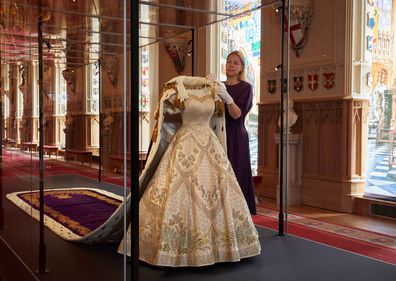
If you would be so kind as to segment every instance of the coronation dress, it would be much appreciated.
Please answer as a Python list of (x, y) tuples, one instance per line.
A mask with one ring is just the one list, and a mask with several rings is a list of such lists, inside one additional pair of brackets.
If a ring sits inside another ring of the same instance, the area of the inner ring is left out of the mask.
[[(139, 259), (150, 264), (161, 266), (202, 266), (222, 262), (231, 262), (260, 254), (261, 248), (256, 229), (252, 221), (247, 204), (239, 186), (225, 150), (226, 144), (224, 128), (224, 106), (212, 89), (214, 82), (205, 78), (179, 76), (166, 84), (159, 106), (157, 127), (153, 134), (153, 145), (148, 157), (147, 164), (140, 178), (140, 189), (142, 196), (140, 201), (139, 238)], [(127, 239), (127, 254), (130, 255), (130, 228)], [(123, 253), (123, 243), (120, 243), (119, 252)]]

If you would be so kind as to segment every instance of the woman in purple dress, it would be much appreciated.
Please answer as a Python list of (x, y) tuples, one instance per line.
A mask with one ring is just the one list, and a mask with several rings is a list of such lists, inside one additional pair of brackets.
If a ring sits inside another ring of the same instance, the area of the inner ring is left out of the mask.
[(253, 94), (251, 84), (245, 81), (245, 63), (243, 54), (239, 51), (233, 51), (227, 56), (226, 69), (227, 81), (225, 81), (226, 88), (219, 86), (216, 87), (216, 91), (226, 104), (226, 125), (227, 147), (228, 157), (231, 163), (238, 181), (246, 200), (251, 214), (256, 214), (256, 206), (251, 167), (249, 143), (248, 134), (244, 125), (246, 116), (252, 107)]

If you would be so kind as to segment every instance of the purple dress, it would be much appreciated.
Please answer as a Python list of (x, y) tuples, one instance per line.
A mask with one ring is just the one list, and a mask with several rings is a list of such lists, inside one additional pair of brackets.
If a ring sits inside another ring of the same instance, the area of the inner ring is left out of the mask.
[(226, 109), (226, 125), (227, 147), (228, 156), (233, 168), (238, 182), (241, 188), (246, 200), (251, 214), (256, 214), (256, 206), (251, 167), (249, 143), (248, 134), (244, 124), (245, 122), (245, 117), (252, 107), (253, 94), (251, 85), (248, 82), (242, 81), (240, 83), (233, 85), (226, 85), (227, 90), (233, 99), (235, 103), (241, 110), (241, 116), (237, 119), (233, 119)]

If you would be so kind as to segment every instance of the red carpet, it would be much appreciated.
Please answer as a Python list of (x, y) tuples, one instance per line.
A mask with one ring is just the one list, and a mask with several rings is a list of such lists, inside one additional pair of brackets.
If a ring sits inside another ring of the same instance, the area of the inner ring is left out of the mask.
[[(395, 265), (396, 265), (396, 249), (394, 245), (396, 238), (367, 231), (360, 230), (357, 232), (367, 232), (367, 237), (375, 237), (370, 239), (364, 240), (356, 238), (352, 238), (350, 235), (344, 236), (340, 233), (335, 233), (315, 227), (311, 227), (299, 223), (288, 221), (288, 234), (314, 241), (338, 248), (375, 259)], [(266, 214), (262, 214), (260, 211), (269, 209), (260, 208), (259, 214), (252, 217), (255, 224), (275, 230), (278, 230), (278, 220), (275, 218)], [(328, 228), (334, 225), (334, 229), (338, 229), (342, 228), (343, 232), (347, 232), (353, 233), (357, 231), (356, 229), (343, 226), (339, 226), (310, 219), (307, 220), (316, 221), (318, 225), (324, 224)]]
[[(368, 231), (333, 224), (296, 215), (289, 214), (288, 234), (300, 237), (315, 241), (386, 262), (396, 265), (396, 237), (388, 236)], [(3, 151), (3, 177), (25, 177), (31, 175), (39, 176), (38, 157), (30, 158), (30, 155)], [(45, 158), (45, 175), (75, 174), (95, 179), (97, 179), (97, 170), (84, 166), (79, 166), (72, 163), (64, 162), (53, 159)], [(276, 230), (278, 226), (277, 219), (278, 214), (275, 210), (259, 207), (258, 209), (259, 215), (253, 216), (254, 222), (259, 225)], [(107, 173), (103, 181), (123, 186), (123, 181), (122, 177)], [(126, 185), (130, 186), (129, 181)]]
[[(3, 177), (14, 177), (25, 178), (31, 175), (35, 176), (39, 176), (39, 160), (37, 156), (32, 157), (28, 154), (24, 154), (19, 152), (7, 151), (3, 151)], [(52, 158), (44, 158), (44, 176), (49, 176), (67, 174), (75, 174), (91, 178), (96, 180), (98, 177), (98, 169), (91, 168), (86, 166), (77, 165), (71, 162), (65, 162), (57, 159), (52, 156)], [(102, 181), (118, 185), (123, 186), (124, 182), (122, 175), (116, 175), (110, 172), (104, 172), (102, 175)], [(129, 189), (130, 183), (130, 179), (128, 179), (127, 186)]]

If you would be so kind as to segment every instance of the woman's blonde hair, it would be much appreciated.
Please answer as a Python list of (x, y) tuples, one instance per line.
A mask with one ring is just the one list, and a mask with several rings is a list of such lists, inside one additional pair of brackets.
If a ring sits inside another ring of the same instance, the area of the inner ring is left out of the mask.
[(246, 81), (245, 61), (245, 57), (241, 50), (235, 50), (228, 54), (227, 59), (232, 55), (236, 55), (240, 58), (243, 69), (242, 70), (238, 75), (238, 79), (242, 81)]

